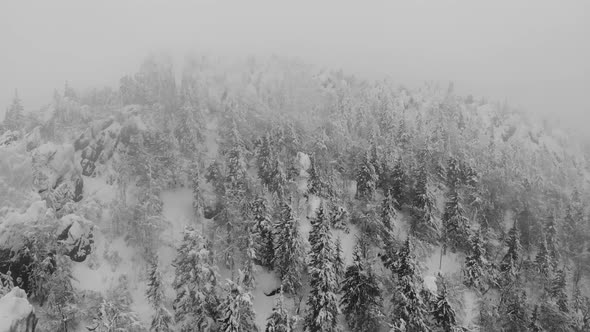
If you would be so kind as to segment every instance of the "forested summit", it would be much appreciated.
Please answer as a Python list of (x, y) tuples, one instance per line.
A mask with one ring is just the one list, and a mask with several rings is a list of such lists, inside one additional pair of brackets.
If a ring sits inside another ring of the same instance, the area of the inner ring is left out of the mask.
[[(148, 57), (136, 74), (121, 78), (119, 87), (82, 92), (67, 85), (43, 111), (26, 113), (17, 95), (7, 111), (0, 139), (0, 184), (7, 189), (0, 193), (0, 267), (3, 295), (16, 285), (26, 290), (37, 311), (41, 331), (112, 330), (201, 331), (341, 331), (458, 331), (586, 331), (590, 329), (590, 225), (587, 212), (589, 162), (582, 143), (546, 123), (531, 119), (506, 105), (456, 95), (452, 87), (429, 85), (413, 90), (382, 81), (370, 82), (279, 57), (226, 61), (194, 56), (187, 58), (179, 77), (167, 57)], [(190, 203), (186, 221), (178, 213), (184, 199)], [(91, 274), (107, 275), (98, 282), (86, 282)]]

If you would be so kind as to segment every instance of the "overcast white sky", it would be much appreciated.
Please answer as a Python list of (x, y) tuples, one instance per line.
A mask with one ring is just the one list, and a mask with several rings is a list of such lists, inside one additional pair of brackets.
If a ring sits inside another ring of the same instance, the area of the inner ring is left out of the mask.
[(54, 88), (61, 88), (67, 79), (73, 87), (116, 85), (121, 75), (136, 71), (142, 58), (151, 51), (167, 50), (180, 59), (189, 50), (218, 54), (243, 56), (253, 54), (299, 56), (308, 62), (371, 78), (388, 75), (396, 82), (414, 86), (425, 81), (455, 82), (457, 91), (500, 100), (506, 99), (513, 105), (544, 114), (567, 115), (569, 119), (579, 119), (590, 110), (590, 1), (525, 0), (461, 1), (434, 0), (430, 1), (291, 1), (197, 1), (103, 0), (99, 1), (55, 0), (48, 1), (1, 0), (0, 8), (0, 116), (17, 87), (26, 109), (36, 108), (50, 101)]

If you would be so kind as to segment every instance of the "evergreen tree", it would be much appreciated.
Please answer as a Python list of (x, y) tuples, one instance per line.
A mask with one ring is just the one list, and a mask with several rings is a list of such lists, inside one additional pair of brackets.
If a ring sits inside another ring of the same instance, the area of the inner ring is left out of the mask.
[(282, 202), (281, 206), (280, 221), (275, 225), (276, 243), (273, 265), (281, 279), (285, 292), (291, 294), (296, 294), (301, 287), (301, 276), (303, 269), (303, 248), (299, 232), (299, 223), (294, 216), (290, 205), (286, 202)]
[(459, 190), (459, 186), (461, 182), (460, 177), (461, 172), (459, 166), (454, 158), (449, 158), (446, 179), (449, 190), (447, 194), (447, 200), (442, 220), (444, 229), (443, 239), (444, 239), (445, 249), (448, 245), (453, 253), (458, 249), (467, 249), (465, 245), (469, 240), (469, 222), (464, 215), (464, 211), (460, 203)]
[(394, 252), (390, 250), (384, 259), (385, 266), (389, 268), (397, 276), (394, 290), (392, 319), (393, 323), (393, 331), (430, 331), (427, 320), (427, 308), (422, 297), (420, 289), (423, 282), (421, 275), (414, 257), (412, 253), (412, 245), (409, 237), (405, 242), (401, 249)]
[(246, 249), (245, 256), (243, 260), (243, 274), (242, 285), (247, 289), (253, 289), (255, 285), (255, 274), (256, 270), (255, 265), (256, 258), (254, 243), (253, 239), (253, 235), (250, 229), (246, 229), (247, 235), (247, 244)]
[(175, 277), (172, 285), (176, 293), (176, 298), (174, 302), (175, 319), (181, 331), (204, 331), (214, 326), (218, 315), (217, 281), (219, 277), (215, 267), (210, 265), (209, 252), (201, 236), (189, 226), (184, 230), (183, 239), (173, 263), (175, 267)]
[(245, 158), (244, 144), (236, 125), (232, 120), (232, 124), (226, 139), (226, 145), (222, 151), (226, 158), (227, 162), (227, 172), (226, 183), (228, 184), (227, 188), (232, 191), (243, 192), (246, 188), (246, 178), (247, 174)]
[(274, 257), (274, 250), (273, 227), (270, 216), (268, 203), (263, 194), (257, 196), (251, 204), (251, 211), (254, 221), (254, 231), (256, 232), (257, 238), (255, 242), (256, 256), (262, 265), (271, 268)]
[(162, 287), (161, 273), (160, 273), (157, 262), (157, 258), (155, 258), (150, 269), (148, 281), (148, 288), (146, 294), (149, 301), (152, 305), (155, 311), (151, 324), (151, 331), (158, 332), (165, 332), (172, 331), (172, 326), (173, 322), (171, 313), (166, 308), (163, 303), (164, 295)]
[(443, 285), (439, 291), (439, 293), (434, 304), (433, 314), (437, 325), (440, 327), (443, 332), (454, 332), (457, 324), (456, 319), (456, 315), (454, 310), (448, 301), (447, 296), (447, 291), (445, 286)]
[(557, 305), (561, 311), (566, 313), (569, 312), (568, 305), (568, 300), (566, 292), (566, 274), (563, 269), (559, 269), (556, 273), (551, 283), (550, 288), (550, 294), (553, 299), (555, 299)]
[(201, 191), (200, 185), (200, 181), (199, 177), (200, 177), (198, 166), (196, 162), (192, 163), (190, 178), (192, 187), (193, 200), (192, 204), (194, 213), (197, 220), (202, 222), (202, 218), (204, 202)]
[(271, 184), (272, 180), (273, 167), (273, 163), (277, 158), (274, 154), (272, 148), (270, 135), (271, 134), (267, 133), (260, 138), (257, 143), (256, 158), (256, 162), (258, 170), (258, 175), (261, 180), (262, 184), (268, 188)]
[[(411, 234), (425, 241), (432, 243), (437, 242), (439, 230), (433, 213), (435, 208), (434, 200), (428, 190), (428, 175), (425, 163), (421, 162), (419, 165), (414, 193), (413, 203), (413, 214), (412, 223), (410, 227)], [(425, 157), (421, 157), (421, 159), (425, 159)]]
[(324, 177), (321, 173), (320, 169), (315, 156), (311, 158), (311, 162), (310, 167), (307, 172), (308, 172), (309, 176), (307, 184), (307, 195), (314, 195), (326, 199), (333, 199), (335, 195), (333, 174)]
[(553, 263), (552, 265), (552, 260), (549, 253), (547, 248), (547, 244), (545, 236), (543, 235), (537, 254), (535, 258), (535, 263), (538, 270), (544, 278), (549, 277), (549, 274), (552, 269)]
[(311, 248), (309, 268), (310, 278), (310, 295), (307, 301), (308, 311), (305, 318), (304, 331), (314, 332), (327, 331), (339, 331), (337, 324), (337, 317), (339, 313), (338, 303), (336, 295), (337, 291), (337, 279), (334, 265), (335, 259), (334, 247), (331, 239), (328, 216), (324, 212), (324, 208), (321, 204), (316, 216), (311, 221), (312, 229), (309, 234), (309, 241)]
[(221, 169), (220, 163), (215, 159), (207, 168), (205, 176), (206, 181), (212, 184), (214, 189), (217, 196), (223, 196), (225, 193), (225, 189), (224, 178)]
[(290, 332), (294, 331), (294, 327), (295, 323), (293, 318), (289, 316), (288, 311), (285, 309), (283, 301), (283, 294), (282, 287), (280, 292), (279, 297), (272, 310), (271, 315), (267, 318), (267, 322), (265, 332)]
[(550, 211), (548, 216), (546, 222), (544, 229), (546, 241), (547, 249), (554, 265), (552, 266), (555, 267), (558, 262), (559, 257), (557, 247), (557, 232), (555, 222), (555, 217), (552, 210)]
[(504, 256), (500, 264), (500, 272), (504, 275), (505, 281), (509, 282), (514, 281), (518, 274), (520, 257), (521, 252), (522, 248), (520, 244), (520, 234), (519, 230), (515, 224), (510, 230), (508, 234), (508, 238), (506, 242), (508, 248), (507, 252)]
[(241, 286), (228, 280), (226, 299), (220, 304), (219, 311), (222, 317), (219, 319), (220, 325), (220, 331), (227, 332), (257, 332), (258, 328), (255, 323), (255, 314), (252, 301), (252, 295), (244, 290)]
[(388, 231), (393, 231), (393, 221), (395, 217), (395, 208), (394, 210), (395, 202), (391, 190), (385, 190), (385, 197), (382, 202), (381, 209), (381, 220), (384, 228)]
[(405, 176), (402, 163), (401, 158), (399, 158), (394, 165), (391, 176), (392, 177), (391, 190), (391, 195), (393, 199), (395, 208), (400, 210), (404, 201)]
[(526, 332), (529, 324), (527, 311), (526, 298), (526, 293), (523, 291), (519, 291), (516, 289), (508, 288), (503, 291), (501, 302), (502, 312), (504, 315), (504, 320), (503, 325), (505, 331), (522, 332)]
[(309, 177), (307, 183), (307, 195), (315, 195), (321, 197), (322, 195), (322, 190), (323, 184), (318, 170), (316, 165), (315, 156), (310, 159), (310, 166), (308, 170)]
[(178, 112), (178, 119), (174, 134), (179, 144), (180, 151), (188, 155), (195, 155), (198, 151), (198, 145), (204, 141), (204, 138), (202, 134), (203, 130), (202, 122), (197, 116), (198, 110), (188, 102), (183, 105)]
[(7, 110), (5, 114), (4, 123), (4, 127), (9, 130), (19, 130), (23, 128), (24, 124), (24, 116), (23, 112), (24, 112), (22, 104), (17, 92), (15, 90), (15, 94), (11, 106)]
[(584, 248), (584, 220), (585, 220), (583, 208), (580, 198), (579, 192), (576, 189), (572, 195), (571, 201), (566, 208), (566, 215), (564, 219), (564, 232), (565, 248), (573, 254), (580, 254)]
[(340, 301), (340, 305), (343, 313), (350, 328), (353, 332), (378, 331), (380, 326), (380, 320), (383, 316), (381, 309), (382, 303), (382, 297), (377, 278), (367, 257), (367, 244), (363, 241), (360, 238), (354, 249), (353, 256), (353, 264), (347, 267), (341, 289), (342, 297)]
[(531, 318), (530, 323), (528, 327), (528, 331), (533, 332), (543, 332), (544, 330), (541, 326), (539, 320), (539, 318), (538, 305), (535, 305)]
[(285, 188), (287, 184), (287, 176), (285, 172), (283, 163), (279, 159), (275, 159), (273, 163), (272, 172), (270, 176), (270, 182), (268, 186), (270, 192), (276, 194), (279, 199), (282, 199), (285, 193)]
[(343, 250), (342, 249), (341, 237), (337, 237), (335, 244), (335, 258), (334, 265), (336, 276), (339, 285), (343, 275), (345, 266)]
[(531, 243), (533, 230), (535, 221), (534, 222), (533, 216), (529, 208), (528, 203), (525, 203), (523, 210), (517, 215), (516, 219), (516, 223), (519, 231), (520, 237), (520, 242), (524, 248), (528, 248)]
[(378, 179), (376, 171), (371, 161), (371, 157), (369, 152), (367, 152), (361, 161), (357, 169), (356, 182), (357, 180), (357, 189), (356, 198), (369, 201), (373, 199)]
[(490, 265), (486, 258), (486, 250), (484, 246), (483, 239), (481, 231), (477, 231), (471, 238), (470, 247), (471, 249), (469, 254), (465, 260), (465, 265), (463, 269), (463, 278), (464, 284), (468, 287), (472, 287), (480, 291), (484, 291), (484, 288), (489, 280), (489, 271)]

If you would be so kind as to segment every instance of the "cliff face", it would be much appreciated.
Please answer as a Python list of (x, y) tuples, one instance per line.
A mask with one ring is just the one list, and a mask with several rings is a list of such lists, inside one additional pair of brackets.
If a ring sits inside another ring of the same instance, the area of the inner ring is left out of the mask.
[(37, 320), (33, 306), (28, 301), (25, 291), (17, 287), (15, 287), (0, 299), (0, 332), (34, 332), (36, 326)]

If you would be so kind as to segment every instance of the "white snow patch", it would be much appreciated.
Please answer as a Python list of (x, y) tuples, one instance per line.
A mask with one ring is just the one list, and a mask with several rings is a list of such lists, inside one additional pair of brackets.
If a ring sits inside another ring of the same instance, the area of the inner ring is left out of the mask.
[(436, 282), (436, 277), (431, 275), (424, 277), (424, 281), (423, 282), (424, 288), (431, 292), (433, 294), (437, 294), (438, 290), (438, 288)]
[(84, 193), (83, 195), (86, 199), (93, 198), (102, 203), (110, 203), (116, 196), (116, 187), (112, 185), (107, 184), (106, 180), (100, 176), (96, 178), (83, 176), (84, 186)]
[(167, 227), (162, 234), (162, 238), (164, 242), (177, 243), (182, 239), (182, 232), (186, 226), (192, 225), (193, 227), (197, 226), (192, 204), (193, 204), (192, 190), (188, 188), (179, 188), (181, 189), (168, 190), (161, 193), (161, 197), (163, 204), (163, 211), (162, 213), (165, 219), (170, 223), (170, 227)]
[(34, 314), (34, 308), (28, 301), (25, 291), (15, 286), (9, 293), (0, 298), (0, 332), (7, 332), (23, 330), (27, 323), (27, 319), (29, 315)]
[(263, 268), (258, 267), (256, 278), (256, 288), (252, 291), (254, 308), (256, 315), (256, 323), (262, 331), (266, 324), (266, 320), (270, 315), (276, 299), (278, 298), (278, 295), (274, 296), (266, 296), (263, 292), (269, 292), (280, 286), (280, 281), (274, 272), (270, 271), (270, 272)]

